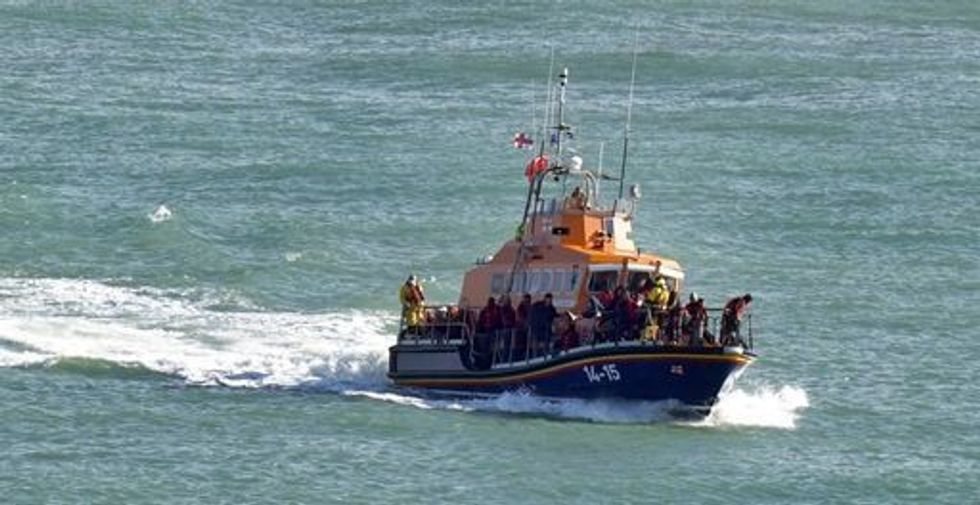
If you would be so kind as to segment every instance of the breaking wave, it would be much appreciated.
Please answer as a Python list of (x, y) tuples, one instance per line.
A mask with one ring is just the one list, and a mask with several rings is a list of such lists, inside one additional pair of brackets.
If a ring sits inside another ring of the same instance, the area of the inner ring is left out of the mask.
[(386, 313), (355, 311), (319, 314), (262, 312), (242, 300), (228, 299), (228, 295), (123, 287), (83, 280), (42, 279), (38, 280), (0, 279), (0, 366), (64, 366), (66, 360), (93, 360), (88, 363), (107, 362), (126, 367), (137, 367), (181, 378), (190, 385), (223, 385), (237, 387), (305, 387), (339, 391), (353, 385), (372, 388), (385, 386), (385, 351), (390, 338), (393, 316)]
[(698, 424), (704, 426), (755, 426), (788, 429), (795, 429), (802, 410), (810, 406), (806, 391), (796, 386), (785, 385), (777, 388), (765, 386), (756, 388), (738, 387), (722, 398), (712, 411), (710, 416)]
[(265, 312), (230, 294), (117, 286), (88, 280), (41, 279), (0, 279), (0, 367), (45, 367), (87, 375), (133, 378), (162, 375), (179, 378), (186, 385), (249, 388), (299, 388), (325, 391), (417, 408), (532, 416), (607, 423), (675, 422), (694, 427), (738, 427), (749, 426), (794, 429), (802, 410), (809, 405), (805, 390), (793, 386), (749, 388), (739, 385), (721, 400), (708, 418), (698, 421), (679, 421), (671, 415), (677, 405), (670, 402), (638, 402), (605, 400), (550, 399), (515, 393), (489, 397), (449, 398), (391, 388), (386, 378), (386, 351), (395, 330), (396, 314), (386, 312), (353, 310), (318, 314)]

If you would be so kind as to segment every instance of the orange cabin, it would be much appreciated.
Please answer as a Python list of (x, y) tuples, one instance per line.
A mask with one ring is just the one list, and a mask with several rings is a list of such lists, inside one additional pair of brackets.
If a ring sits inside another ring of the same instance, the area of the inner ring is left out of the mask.
[(498, 252), (468, 271), (464, 277), (459, 305), (473, 309), (482, 307), (488, 298), (509, 294), (516, 305), (523, 293), (528, 293), (536, 300), (551, 292), (557, 309), (581, 312), (587, 307), (589, 297), (606, 289), (621, 285), (636, 292), (645, 280), (658, 273), (665, 278), (671, 291), (680, 291), (685, 274), (677, 261), (656, 255), (641, 253), (636, 247), (631, 237), (635, 200), (620, 200), (611, 208), (591, 207), (589, 198), (595, 194), (590, 192), (588, 196), (578, 193), (562, 198), (537, 200), (533, 209), (529, 209), (519, 236), (503, 245)]

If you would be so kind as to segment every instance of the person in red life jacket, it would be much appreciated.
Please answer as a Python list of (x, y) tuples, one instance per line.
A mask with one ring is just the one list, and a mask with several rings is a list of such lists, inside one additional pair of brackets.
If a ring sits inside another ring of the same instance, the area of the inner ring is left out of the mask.
[(477, 331), (481, 333), (491, 334), (500, 328), (500, 312), (495, 300), (493, 297), (489, 297), (486, 306), (479, 312)]
[(475, 337), (474, 360), (479, 369), (488, 369), (491, 363), (492, 342), (496, 339), (497, 332), (500, 326), (500, 313), (494, 297), (489, 297), (485, 306), (480, 312), (477, 321), (477, 333)]
[(558, 348), (562, 351), (567, 351), (576, 347), (579, 345), (579, 337), (575, 328), (575, 323), (576, 317), (572, 312), (566, 311), (561, 320), (558, 342)]
[(617, 297), (616, 292), (614, 292), (611, 286), (607, 285), (596, 297), (601, 306), (600, 309), (608, 312), (612, 312)]
[(743, 295), (732, 299), (727, 302), (723, 310), (720, 335), (722, 345), (744, 345), (740, 333), (740, 324), (743, 317), (753, 300), (752, 295), (747, 293)]
[(618, 286), (614, 293), (615, 297), (612, 310), (614, 325), (614, 339), (618, 340), (631, 338), (633, 324), (636, 319), (636, 305), (634, 299), (633, 301), (623, 286)]
[(706, 335), (710, 341), (713, 345), (713, 339), (710, 335), (705, 333), (705, 328), (707, 321), (707, 312), (704, 303), (704, 299), (692, 292), (689, 297), (689, 301), (684, 308), (684, 331), (689, 337), (690, 346), (700, 346), (704, 344)]

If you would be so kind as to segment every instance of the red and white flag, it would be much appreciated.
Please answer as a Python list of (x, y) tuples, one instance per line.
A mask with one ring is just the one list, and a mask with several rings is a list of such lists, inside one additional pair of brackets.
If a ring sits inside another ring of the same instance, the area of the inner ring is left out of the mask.
[(515, 134), (512, 140), (514, 147), (518, 149), (530, 149), (533, 145), (533, 139), (524, 132), (520, 132)]

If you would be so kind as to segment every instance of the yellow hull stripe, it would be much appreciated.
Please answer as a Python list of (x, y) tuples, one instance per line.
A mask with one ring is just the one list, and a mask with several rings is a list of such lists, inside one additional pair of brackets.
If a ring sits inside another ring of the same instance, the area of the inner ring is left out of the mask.
[(393, 378), (394, 382), (400, 385), (417, 386), (473, 383), (474, 384), (506, 384), (534, 379), (559, 373), (567, 369), (601, 362), (616, 361), (688, 360), (716, 362), (727, 362), (738, 365), (746, 365), (752, 362), (754, 358), (743, 355), (714, 355), (692, 354), (623, 354), (619, 355), (610, 355), (587, 358), (576, 360), (557, 366), (514, 375), (492, 377), (454, 378)]

